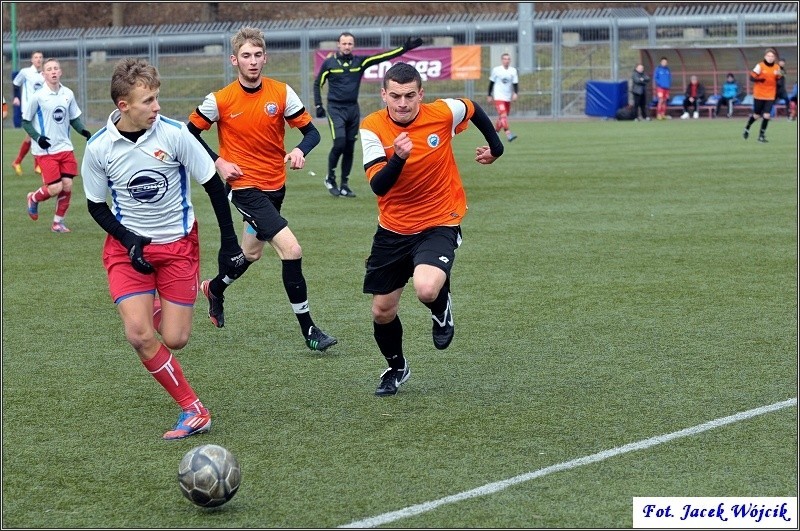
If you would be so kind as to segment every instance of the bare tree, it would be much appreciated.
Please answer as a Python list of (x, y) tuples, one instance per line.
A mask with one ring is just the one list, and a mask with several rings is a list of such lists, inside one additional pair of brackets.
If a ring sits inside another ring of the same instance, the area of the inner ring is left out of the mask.
[(219, 4), (215, 2), (211, 3), (205, 3), (203, 12), (202, 21), (205, 22), (217, 22), (219, 15)]
[(124, 15), (125, 7), (125, 3), (114, 2), (112, 5), (112, 27), (121, 27), (125, 25)]

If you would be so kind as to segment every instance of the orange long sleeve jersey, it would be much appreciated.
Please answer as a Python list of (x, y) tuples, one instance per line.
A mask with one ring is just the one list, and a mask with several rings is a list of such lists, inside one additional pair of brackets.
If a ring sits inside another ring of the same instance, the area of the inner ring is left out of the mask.
[(312, 119), (294, 90), (286, 84), (263, 76), (261, 87), (255, 90), (247, 90), (236, 80), (219, 91), (208, 94), (203, 102), (189, 117), (189, 121), (201, 130), (208, 130), (216, 122), (219, 139), (219, 156), (239, 166), (244, 175), (238, 179), (229, 182), (233, 189), (254, 188), (266, 191), (279, 190), (286, 182), (285, 149), (285, 124), (298, 129), (310, 123)]
[(391, 119), (386, 109), (379, 110), (366, 117), (362, 122), (360, 131), (366, 175), (369, 181), (381, 169), (394, 154), (393, 141), (402, 131), (408, 133), (413, 145), (412, 149), (396, 182), (386, 194), (378, 197), (379, 225), (398, 234), (415, 234), (431, 227), (460, 224), (467, 211), (466, 196), (452, 149), (452, 141), (455, 135), (465, 130), (475, 111), (472, 101), (464, 99), (442, 99), (429, 103), (421, 103), (418, 116), (409, 124), (401, 125)]

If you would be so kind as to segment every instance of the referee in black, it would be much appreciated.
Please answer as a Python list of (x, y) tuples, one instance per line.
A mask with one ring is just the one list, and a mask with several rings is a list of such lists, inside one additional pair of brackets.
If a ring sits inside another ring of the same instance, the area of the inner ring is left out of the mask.
[[(329, 126), (333, 140), (333, 145), (328, 157), (328, 168), (324, 183), (329, 192), (334, 196), (355, 197), (355, 193), (348, 186), (349, 175), (353, 164), (354, 149), (360, 124), (360, 112), (358, 101), (360, 84), (363, 73), (370, 66), (395, 57), (420, 46), (423, 42), (421, 38), (409, 38), (401, 47), (370, 56), (353, 55), (355, 40), (353, 34), (344, 31), (339, 37), (337, 44), (338, 52), (328, 57), (323, 63), (314, 83), (314, 98), (317, 118), (328, 117)], [(322, 103), (321, 88), (328, 81), (328, 106), (327, 115)], [(336, 171), (340, 157), (342, 158), (341, 179), (341, 186), (337, 186)]]

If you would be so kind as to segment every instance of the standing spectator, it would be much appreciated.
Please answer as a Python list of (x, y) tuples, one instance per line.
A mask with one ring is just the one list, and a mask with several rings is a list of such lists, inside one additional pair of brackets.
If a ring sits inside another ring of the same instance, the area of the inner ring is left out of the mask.
[(705, 100), (705, 88), (703, 84), (699, 82), (697, 75), (692, 75), (685, 91), (683, 105), (684, 112), (681, 116), (681, 119), (688, 119), (690, 115), (690, 109), (692, 112), (692, 118), (697, 119), (699, 118), (699, 105), (703, 104)]
[[(353, 55), (355, 41), (352, 33), (344, 32), (339, 37), (337, 43), (338, 52), (328, 57), (323, 63), (315, 80), (313, 88), (317, 119), (327, 117), (334, 144), (328, 156), (328, 168), (324, 183), (330, 194), (336, 197), (341, 196), (355, 198), (356, 194), (349, 188), (349, 175), (352, 169), (354, 151), (360, 120), (360, 113), (358, 99), (361, 80), (364, 72), (371, 66), (398, 56), (421, 45), (423, 40), (419, 38), (409, 38), (403, 46), (384, 52), (372, 55)], [(327, 114), (322, 104), (321, 88), (328, 81), (328, 91), (327, 95), (328, 107)], [(340, 157), (342, 162), (341, 169), (341, 185), (337, 187), (336, 172)]]
[(518, 86), (519, 82), (517, 68), (510, 66), (511, 58), (509, 53), (503, 53), (501, 56), (501, 65), (494, 67), (490, 73), (487, 102), (491, 103), (493, 100), (499, 116), (495, 124), (495, 131), (499, 132), (502, 129), (505, 133), (509, 143), (518, 137), (511, 131), (508, 124), (508, 115), (510, 114), (511, 102), (517, 101), (518, 97)]
[(73, 179), (78, 173), (78, 167), (73, 145), (70, 139), (70, 125), (88, 140), (92, 136), (80, 119), (82, 113), (76, 101), (73, 91), (60, 83), (62, 72), (58, 59), (47, 59), (43, 65), (45, 85), (31, 96), (22, 114), (22, 125), (28, 136), (37, 142), (32, 148), (32, 153), (41, 168), (42, 186), (36, 190), (27, 194), (27, 211), (32, 220), (38, 220), (38, 204), (54, 196), (58, 199), (51, 229), (53, 233), (70, 233), (64, 222), (71, 198)]
[(722, 93), (716, 104), (715, 117), (719, 116), (722, 105), (726, 105), (728, 109), (726, 117), (731, 118), (733, 114), (733, 107), (737, 100), (739, 91), (738, 84), (733, 73), (728, 73), (725, 82), (722, 86)]
[(796, 119), (797, 115), (798, 89), (798, 84), (796, 81), (793, 86), (793, 91), (789, 94), (788, 103), (789, 109), (788, 120), (791, 121)]
[(651, 79), (648, 75), (644, 73), (644, 64), (637, 64), (632, 75), (632, 84), (631, 91), (633, 98), (633, 104), (637, 122), (641, 113), (641, 119), (650, 120), (647, 114), (647, 85)]
[[(44, 84), (44, 78), (42, 74), (43, 53), (40, 51), (34, 51), (31, 56), (31, 65), (20, 70), (13, 79), (13, 85), (19, 89), (19, 96), (15, 96), (13, 100), (13, 105), (20, 108), (22, 116), (24, 113), (35, 92), (39, 90)], [(12, 163), (12, 166), (17, 175), (22, 175), (23, 172), (21, 164), (27, 154), (31, 148), (31, 137), (26, 135), (19, 149), (18, 155)], [(42, 173), (39, 165), (35, 160), (34, 167), (36, 173)]]
[[(776, 93), (775, 102), (778, 103), (781, 99), (786, 105), (787, 117), (789, 116), (789, 110), (788, 101), (789, 97), (786, 90), (786, 79), (785, 60), (781, 58), (777, 60), (780, 70), (780, 76), (777, 80), (776, 87)], [(773, 115), (777, 117), (777, 109), (774, 109)]]
[(759, 134), (758, 141), (763, 143), (767, 142), (765, 134), (769, 122), (777, 88), (777, 80), (781, 77), (780, 66), (776, 64), (777, 51), (773, 48), (768, 48), (765, 53), (764, 59), (755, 66), (750, 73), (750, 77), (753, 84), (753, 95), (754, 99), (753, 112), (750, 116), (743, 132), (743, 139), (748, 139), (751, 125), (760, 117), (762, 118)]
[[(302, 271), (302, 248), (280, 212), (286, 193), (286, 162), (294, 170), (303, 169), (305, 157), (320, 141), (320, 135), (295, 91), (287, 84), (262, 76), (266, 60), (265, 40), (262, 31), (256, 28), (244, 27), (231, 38), (232, 49), (231, 62), (238, 72), (237, 79), (222, 89), (207, 95), (204, 101), (190, 115), (188, 128), (205, 146), (221, 175), (232, 189), (231, 200), (245, 221), (242, 243), (245, 259), (241, 266), (230, 272), (221, 271), (214, 279), (202, 281), (201, 288), (209, 303), (209, 317), (215, 326), (224, 327), (224, 291), (256, 261), (262, 257), (265, 245), (268, 241), (281, 260), (283, 285), (307, 346), (310, 350), (323, 351), (337, 343), (336, 338), (328, 335), (316, 326), (310, 314), (306, 281)], [(304, 135), (299, 144), (287, 154), (284, 148), (286, 122)], [(219, 156), (211, 150), (200, 137), (202, 131), (209, 129), (216, 123), (220, 149)]]
[(671, 72), (668, 63), (667, 57), (661, 57), (659, 66), (654, 70), (653, 79), (655, 86), (655, 91), (657, 99), (656, 118), (663, 121), (666, 117), (666, 112), (670, 94), (671, 82)]
[[(111, 95), (116, 107), (104, 126), (88, 143), (82, 165), (83, 184), (90, 215), (107, 234), (103, 248), (103, 263), (107, 273), (110, 294), (123, 321), (125, 336), (146, 369), (177, 403), (182, 410), (173, 429), (164, 433), (163, 440), (180, 439), (211, 430), (211, 415), (185, 377), (180, 363), (171, 351), (182, 349), (190, 338), (200, 267), (199, 231), (192, 202), (191, 178), (201, 184), (210, 198), (221, 233), (220, 255), (230, 262), (243, 261), (223, 183), (215, 172), (213, 162), (182, 122), (161, 116), (159, 102), (160, 79), (156, 68), (140, 59), (126, 58), (116, 63), (111, 80)], [(105, 202), (108, 195), (112, 200), (112, 208)]]
[(389, 366), (383, 373), (375, 394), (379, 396), (394, 395), (411, 374), (402, 347), (403, 330), (398, 311), (403, 288), (411, 277), (417, 298), (431, 311), (433, 344), (439, 350), (447, 348), (455, 335), (450, 292), (450, 277), (456, 251), (462, 240), (460, 224), (467, 211), (466, 197), (453, 152), (453, 136), (466, 130), (469, 119), (477, 126), (489, 145), (476, 147), (475, 161), (481, 164), (490, 164), (503, 154), (504, 148), (491, 121), (477, 103), (467, 99), (440, 99), (430, 103), (422, 103), (424, 93), (420, 73), (407, 63), (397, 63), (385, 73), (381, 95), (387, 107), (366, 117), (360, 128), (364, 166), (372, 190), (378, 197), (378, 226), (366, 264), (363, 292), (372, 294), (373, 334), (378, 347)]

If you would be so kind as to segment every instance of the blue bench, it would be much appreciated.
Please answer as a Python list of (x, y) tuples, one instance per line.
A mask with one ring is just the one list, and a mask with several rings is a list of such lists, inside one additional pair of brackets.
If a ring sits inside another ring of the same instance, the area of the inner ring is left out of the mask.
[[(753, 105), (753, 95), (747, 94), (740, 100), (736, 98), (732, 107), (733, 115), (740, 115), (745, 116), (752, 113)], [(685, 97), (682, 93), (671, 97), (667, 105), (667, 113), (673, 111), (679, 115), (683, 113), (683, 102)], [(698, 111), (703, 113), (707, 111), (709, 118), (713, 118), (717, 102), (720, 96), (716, 94), (709, 97), (704, 103), (698, 106)], [(786, 109), (788, 103), (783, 99), (778, 99), (773, 106), (772, 116), (774, 117), (777, 111)], [(653, 99), (648, 107), (654, 111), (657, 105), (657, 99)]]

